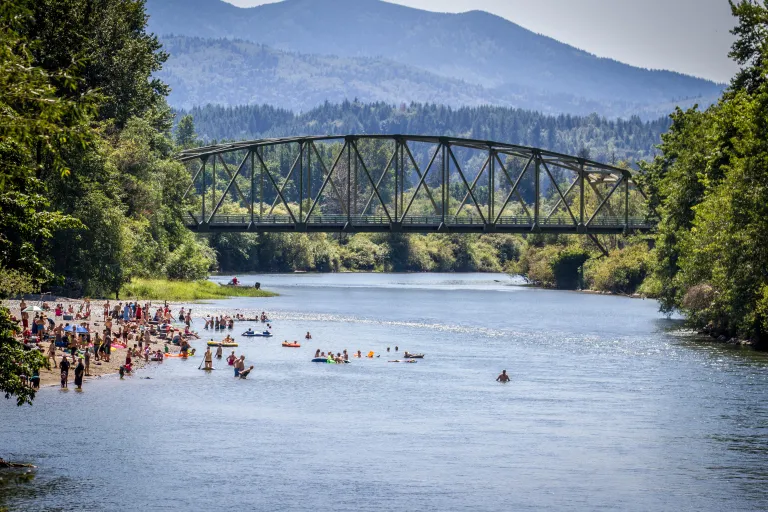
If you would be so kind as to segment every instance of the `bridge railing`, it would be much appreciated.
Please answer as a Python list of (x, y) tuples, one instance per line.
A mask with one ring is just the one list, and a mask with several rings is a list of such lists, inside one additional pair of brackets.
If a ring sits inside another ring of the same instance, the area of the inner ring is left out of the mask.
[[(314, 215), (307, 219), (307, 225), (344, 225), (348, 223), (357, 226), (387, 226), (391, 224), (390, 217), (378, 215), (330, 215)], [(468, 216), (457, 217), (453, 216), (428, 216), (410, 215), (401, 220), (403, 225), (412, 226), (438, 226), (444, 221), (447, 226), (483, 226), (489, 223), (478, 217)], [(609, 228), (613, 227), (646, 228), (652, 227), (651, 223), (643, 217), (606, 216), (592, 219), (587, 227)], [(251, 214), (217, 214), (212, 217), (207, 224), (217, 226), (248, 226), (252, 223)], [(278, 215), (260, 216), (256, 215), (252, 218), (255, 225), (290, 225), (295, 223), (293, 218), (288, 215)], [(503, 216), (494, 225), (498, 226), (509, 226), (534, 227), (533, 218), (526, 216)], [(558, 218), (539, 219), (538, 225), (544, 227), (574, 227), (578, 225), (571, 218), (557, 217)], [(202, 218), (188, 213), (185, 220), (188, 225), (194, 226), (202, 223)]]

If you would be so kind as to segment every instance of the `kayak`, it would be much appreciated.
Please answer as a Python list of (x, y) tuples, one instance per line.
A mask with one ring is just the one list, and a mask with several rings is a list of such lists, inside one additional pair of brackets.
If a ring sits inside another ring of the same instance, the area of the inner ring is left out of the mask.
[(238, 343), (234, 342), (220, 342), (212, 341), (212, 340), (207, 342), (207, 345), (212, 347), (214, 346), (219, 347), (217, 346), (226, 347), (238, 347)]
[(405, 357), (409, 359), (422, 359), (424, 358), (424, 354), (406, 354)]
[(393, 360), (387, 361), (390, 363), (417, 363), (417, 361), (413, 359), (408, 359), (410, 360)]
[(284, 347), (292, 347), (297, 348), (301, 347), (301, 345), (297, 343), (289, 343), (283, 342), (282, 345)]
[(241, 336), (246, 337), (270, 337), (274, 336), (271, 333), (267, 332), (260, 333), (252, 332), (250, 333), (246, 331), (246, 332), (242, 333)]

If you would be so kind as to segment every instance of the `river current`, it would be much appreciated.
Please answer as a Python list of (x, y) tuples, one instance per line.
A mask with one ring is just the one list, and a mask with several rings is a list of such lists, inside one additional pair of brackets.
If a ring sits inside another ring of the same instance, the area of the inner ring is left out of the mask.
[[(235, 380), (226, 363), (216, 362), (217, 372), (197, 371), (206, 339), (225, 336), (211, 333), (195, 343), (199, 357), (185, 361), (172, 359), (123, 380), (110, 376), (87, 382), (83, 393), (43, 388), (32, 407), (17, 408), (13, 401), (0, 400), (0, 456), (40, 466), (31, 485), (0, 490), (10, 510), (61, 511), (291, 510), (398, 511), (408, 510), (473, 511), (549, 510), (702, 511), (768, 510), (768, 355), (700, 341), (680, 331), (680, 321), (662, 316), (655, 301), (527, 288), (503, 274), (297, 274), (238, 277), (281, 294), (269, 299), (235, 299), (193, 305), (194, 328), (202, 331), (201, 314), (268, 311), (276, 337), (269, 339), (240, 339), (239, 332), (262, 324), (241, 321), (232, 332), (241, 344), (235, 351), (256, 367), (248, 380)], [(316, 350), (377, 352), (381, 357), (337, 365), (309, 362)], [(405, 350), (427, 355), (416, 364), (389, 363)], [(494, 382), (503, 368), (512, 376), (509, 384)], [(281, 348), (284, 339), (302, 341), (302, 348)], [(302, 340), (309, 329), (314, 340)]]

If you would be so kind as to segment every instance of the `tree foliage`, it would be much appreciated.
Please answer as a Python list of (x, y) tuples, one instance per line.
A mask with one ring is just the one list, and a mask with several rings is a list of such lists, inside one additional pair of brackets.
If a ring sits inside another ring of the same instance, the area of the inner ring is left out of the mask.
[[(708, 324), (716, 331), (732, 336), (739, 335), (765, 341), (767, 322), (765, 300), (768, 283), (768, 137), (768, 37), (768, 10), (764, 2), (746, 1), (731, 2), (732, 12), (739, 20), (733, 32), (737, 37), (731, 55), (742, 67), (719, 102), (706, 110), (677, 111), (672, 117), (673, 123), (660, 148), (662, 153), (646, 169), (653, 199), (653, 208), (662, 217), (655, 253), (654, 275), (661, 285), (662, 308), (666, 310), (678, 308), (689, 313), (697, 324)], [(712, 293), (699, 293), (705, 289)]]

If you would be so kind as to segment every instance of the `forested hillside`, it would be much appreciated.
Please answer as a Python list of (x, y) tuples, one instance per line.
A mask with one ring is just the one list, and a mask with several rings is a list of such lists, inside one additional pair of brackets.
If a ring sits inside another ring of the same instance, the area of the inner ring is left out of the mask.
[(198, 134), (204, 141), (253, 139), (257, 138), (304, 135), (347, 134), (420, 134), (453, 136), (512, 143), (543, 148), (574, 155), (587, 151), (593, 160), (605, 162), (628, 161), (633, 162), (652, 157), (655, 153), (655, 146), (661, 142), (660, 135), (667, 130), (670, 122), (668, 117), (646, 122), (636, 117), (625, 120), (610, 120), (594, 115), (584, 117), (567, 115), (551, 116), (526, 110), (498, 107), (466, 107), (455, 109), (441, 105), (429, 104), (392, 105), (384, 103), (362, 103), (345, 102), (338, 104), (328, 103), (299, 115), (267, 105), (231, 107), (212, 106), (198, 107), (178, 114), (191, 114)]
[[(279, 83), (291, 92), (296, 84), (315, 82), (310, 90), (330, 90), (350, 73), (358, 74), (364, 93), (392, 93), (392, 72), (384, 71), (381, 58), (452, 79), (440, 95), (451, 98), (456, 79), (472, 84), (463, 94), (477, 97), (471, 103), (483, 103), (491, 92), (492, 103), (532, 108), (558, 113), (588, 113), (592, 111), (611, 117), (637, 115), (656, 117), (670, 112), (676, 105), (709, 104), (722, 91), (721, 85), (673, 72), (641, 69), (593, 55), (528, 30), (502, 18), (478, 10), (459, 14), (434, 13), (376, 0), (289, 0), (245, 9), (217, 0), (148, 0), (150, 29), (158, 35), (201, 37), (214, 40), (199, 42), (209, 49), (187, 47), (188, 56), (175, 63), (173, 56), (169, 63), (175, 69), (171, 87), (193, 89), (212, 95), (198, 98), (202, 104), (226, 99), (203, 86), (195, 74), (203, 65), (207, 80), (235, 85), (248, 96), (226, 104), (263, 103), (267, 100), (250, 100), (260, 89), (249, 83), (255, 73), (247, 67), (226, 65), (229, 60), (248, 63), (257, 49), (224, 45), (214, 39), (233, 38), (267, 45), (276, 49), (315, 55), (314, 60), (331, 66), (308, 73), (307, 58), (281, 54), (283, 70), (292, 62), (299, 61), (295, 80), (283, 75), (264, 83)], [(394, 96), (359, 96), (362, 101), (384, 100), (390, 102), (408, 101), (407, 80)], [(370, 77), (377, 76), (384, 82), (384, 88), (372, 88)], [(171, 103), (178, 107), (188, 103), (182, 94)], [(198, 59), (188, 72), (181, 63)], [(600, 30), (597, 24), (584, 30)], [(332, 54), (340, 58), (319, 57)], [(336, 96), (321, 99), (337, 100)]]

